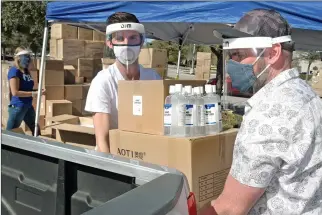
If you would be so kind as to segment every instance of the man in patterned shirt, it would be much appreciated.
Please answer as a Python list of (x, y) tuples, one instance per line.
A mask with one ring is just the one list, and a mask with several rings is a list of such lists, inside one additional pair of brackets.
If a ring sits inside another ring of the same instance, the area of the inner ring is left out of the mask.
[[(249, 214), (295, 215), (304, 214), (317, 215), (322, 213), (322, 101), (305, 81), (299, 78), (299, 73), (295, 68), (291, 68), (292, 55), (294, 42), (277, 42), (269, 48), (259, 50), (246, 49), (230, 51), (231, 60), (227, 64), (227, 71), (236, 87), (243, 90), (248, 90), (252, 86), (255, 94), (247, 101), (243, 121), (235, 142), (232, 167), (221, 195), (211, 203), (212, 207), (205, 208), (201, 214), (230, 214), (234, 215)], [(291, 34), (291, 29), (286, 20), (278, 13), (272, 10), (259, 9), (248, 12), (234, 27), (239, 30), (257, 37), (284, 38)]]

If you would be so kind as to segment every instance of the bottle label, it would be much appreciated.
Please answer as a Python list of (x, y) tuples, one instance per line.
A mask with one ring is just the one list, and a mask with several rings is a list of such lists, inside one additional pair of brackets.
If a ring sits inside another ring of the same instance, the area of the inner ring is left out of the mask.
[(211, 125), (216, 124), (216, 118), (217, 120), (216, 113), (216, 105), (214, 104), (205, 104), (205, 124), (207, 125)]
[(185, 107), (185, 125), (188, 126), (193, 126), (193, 105), (191, 104), (186, 104)]
[(178, 104), (176, 108), (177, 112), (178, 126), (184, 126), (185, 124), (185, 105), (183, 104)]
[(164, 126), (168, 126), (167, 127), (171, 126), (172, 122), (172, 104), (165, 104), (164, 107)]
[(197, 108), (197, 117), (198, 115), (197, 124), (199, 126), (204, 126), (205, 124), (205, 115), (204, 106), (202, 105), (198, 105)]

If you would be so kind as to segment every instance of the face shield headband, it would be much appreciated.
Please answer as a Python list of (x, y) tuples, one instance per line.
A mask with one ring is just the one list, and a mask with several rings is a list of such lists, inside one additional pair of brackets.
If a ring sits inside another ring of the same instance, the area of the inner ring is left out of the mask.
[(236, 88), (241, 92), (248, 92), (249, 89), (253, 87), (255, 82), (270, 66), (269, 64), (257, 75), (255, 75), (253, 68), (254, 65), (264, 53), (265, 49), (273, 46), (273, 44), (287, 42), (291, 41), (291, 36), (284, 36), (276, 38), (262, 37), (254, 37), (246, 38), (230, 39), (224, 40), (223, 46), (224, 50), (241, 49), (248, 49), (250, 48), (256, 50), (257, 47), (263, 49), (259, 54), (256, 59), (252, 64), (243, 64), (239, 62), (235, 61), (231, 59), (226, 63), (227, 67), (226, 71), (227, 71), (232, 80), (232, 87)]
[[(108, 39), (110, 40), (112, 39), (112, 35), (118, 32), (121, 32), (126, 30), (130, 30), (135, 31), (139, 33), (141, 37), (141, 44), (139, 45), (142, 45), (145, 39), (145, 30), (144, 25), (143, 25), (139, 23), (114, 23), (116, 24), (111, 24), (106, 27), (106, 34)], [(112, 44), (115, 46), (125, 46), (122, 44)], [(137, 44), (131, 45), (132, 44), (127, 44), (127, 46), (137, 46)]]

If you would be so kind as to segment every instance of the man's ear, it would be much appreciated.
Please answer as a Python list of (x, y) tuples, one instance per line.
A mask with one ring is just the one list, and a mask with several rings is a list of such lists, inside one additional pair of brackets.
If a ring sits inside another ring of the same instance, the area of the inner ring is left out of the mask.
[(279, 59), (282, 54), (282, 49), (281, 44), (277, 43), (279, 44), (275, 44), (272, 46), (273, 47), (268, 49), (268, 54), (266, 55), (267, 57), (267, 63), (272, 65), (276, 63)]
[(113, 49), (113, 45), (110, 40), (106, 40), (106, 44), (108, 48), (109, 47), (111, 49)]

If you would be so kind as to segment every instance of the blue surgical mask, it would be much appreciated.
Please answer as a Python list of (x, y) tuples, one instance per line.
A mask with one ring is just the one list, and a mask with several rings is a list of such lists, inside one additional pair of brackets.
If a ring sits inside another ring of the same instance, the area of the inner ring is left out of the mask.
[(25, 69), (26, 69), (28, 68), (31, 61), (31, 59), (29, 55), (21, 55), (19, 56), (20, 60), (20, 66)]
[(270, 65), (267, 65), (265, 69), (258, 75), (256, 76), (254, 73), (253, 67), (263, 53), (264, 49), (257, 58), (253, 64), (243, 64), (233, 60), (229, 60), (227, 63), (227, 71), (231, 79), (232, 83), (232, 87), (238, 89), (239, 91), (244, 93), (249, 91), (254, 85), (257, 79), (268, 69)]

